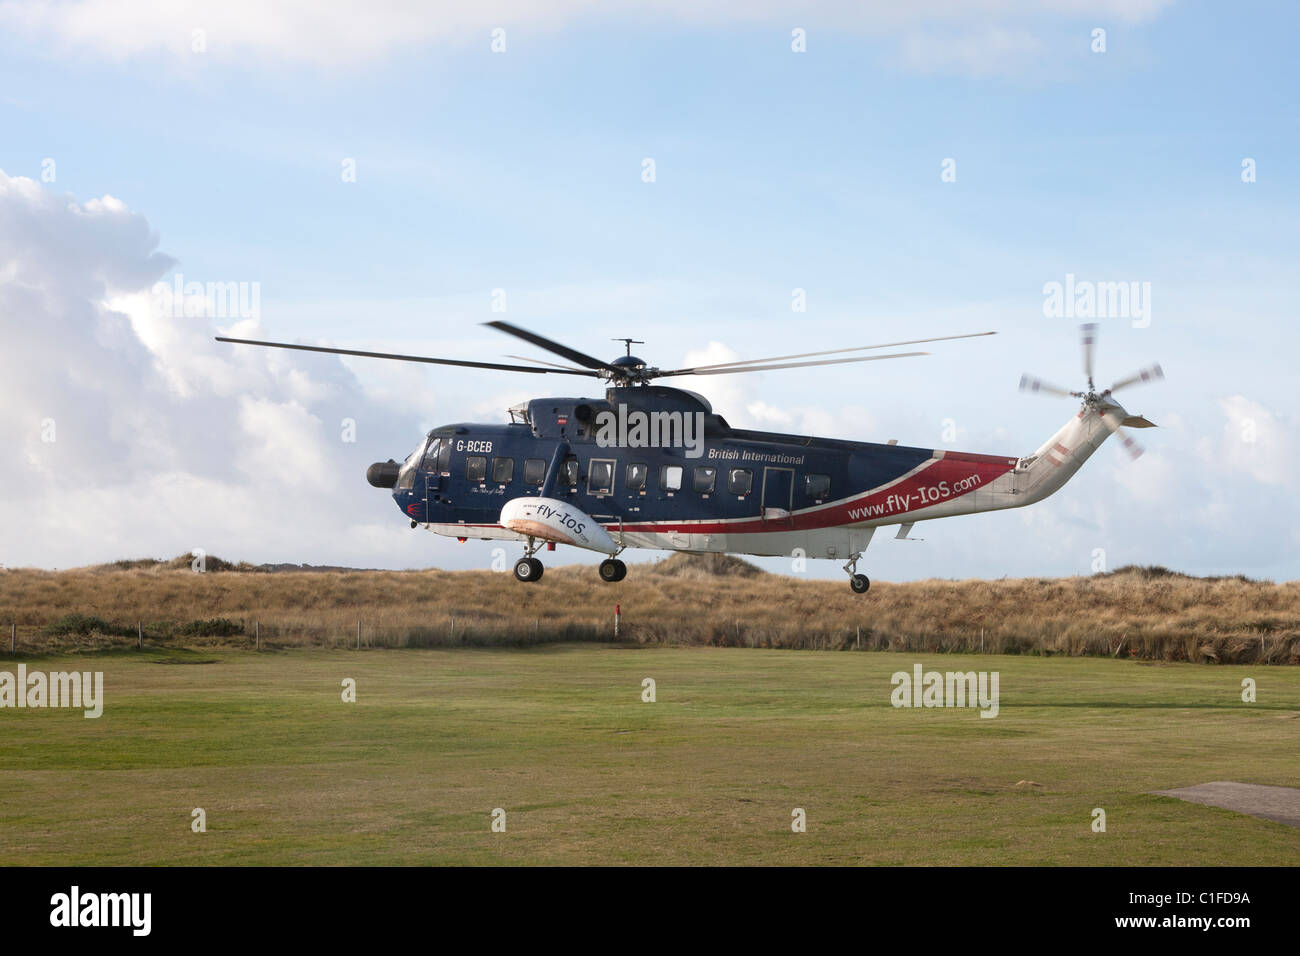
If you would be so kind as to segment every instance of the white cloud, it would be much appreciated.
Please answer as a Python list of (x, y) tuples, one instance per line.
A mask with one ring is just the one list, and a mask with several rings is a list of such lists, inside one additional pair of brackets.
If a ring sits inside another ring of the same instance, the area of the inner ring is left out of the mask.
[[(151, 308), (150, 287), (173, 265), (144, 219), (110, 196), (81, 203), (0, 171), (0, 383), (0, 441), (11, 452), (0, 466), (0, 526), (5, 529), (0, 563), (67, 566), (141, 555), (171, 556), (197, 546), (227, 557), (340, 563), (348, 549), (340, 529), (372, 522), (388, 531), (369, 537), (390, 544), (384, 551), (351, 554), (356, 563), (427, 563), (415, 539), (399, 534), (404, 524), (388, 496), (366, 485), (363, 475), (370, 461), (403, 454), (419, 437), (413, 417), (375, 403), (336, 358), (238, 348), (215, 342), (210, 319), (161, 316)], [(342, 441), (343, 418), (358, 420), (356, 444)]]
[(1281, 486), (1289, 484), (1300, 467), (1300, 457), (1297, 453), (1298, 446), (1293, 439), (1295, 424), (1285, 424), (1264, 406), (1241, 395), (1234, 395), (1218, 400), (1226, 419), (1219, 440), (1205, 439), (1201, 445), (1203, 458), (1223, 474), (1244, 473), (1263, 485)]

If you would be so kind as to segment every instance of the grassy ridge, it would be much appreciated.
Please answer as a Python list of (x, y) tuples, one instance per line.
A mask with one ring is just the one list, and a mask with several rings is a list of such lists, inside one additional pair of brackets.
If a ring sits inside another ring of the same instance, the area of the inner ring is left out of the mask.
[[(993, 656), (962, 657), (961, 668), (1001, 671), (1001, 712), (991, 721), (972, 710), (902, 710), (889, 706), (890, 673), (913, 665), (951, 670), (951, 656), (837, 655), (718, 648), (571, 646), (539, 648), (364, 652), (305, 650), (260, 655), (230, 651), (127, 653), (29, 660), (29, 667), (104, 669), (106, 712), (96, 721), (70, 711), (0, 711), (0, 860), (9, 864), (663, 863), (856, 864), (1294, 864), (1300, 857), (1300, 830), (1250, 817), (1149, 795), (1149, 791), (1221, 779), (1294, 786), (1300, 765), (1294, 742), (1300, 716), (1300, 670)], [(1258, 704), (1240, 702), (1243, 676), (1259, 680)], [(208, 833), (189, 832), (194, 807), (207, 811)], [(357, 704), (340, 701), (341, 680), (357, 680)], [(790, 832), (794, 807), (807, 811), (808, 833)], [(490, 812), (507, 811), (507, 833), (490, 833)], [(657, 680), (657, 702), (640, 701), (645, 676)], [(1107, 833), (1090, 831), (1095, 807), (1107, 811)]]
[[(681, 554), (656, 566), (634, 566), (624, 583), (601, 584), (590, 566), (553, 567), (537, 585), (520, 585), (508, 573), (341, 571), (270, 573), (209, 558), (209, 566), (231, 569), (192, 574), (187, 562), (134, 562), (70, 571), (7, 570), (0, 573), (0, 628), (16, 620), (21, 647), (53, 651), (86, 645), (85, 634), (58, 634), (52, 626), (71, 613), (96, 617), (107, 623), (106, 633), (90, 635), (97, 646), (134, 644), (135, 623), (144, 623), (146, 644), (250, 646), (256, 621), (269, 645), (352, 645), (361, 620), (363, 646), (503, 645), (610, 639), (615, 602), (623, 608), (621, 637), (639, 642), (785, 648), (1055, 654), (1224, 663), (1300, 663), (1300, 582), (1276, 584), (1239, 578), (1198, 579), (1149, 568), (1075, 578), (874, 583), (868, 596), (855, 596), (842, 581), (819, 581), (762, 573), (732, 558), (720, 564)], [(210, 636), (211, 624), (234, 621), (233, 633)]]

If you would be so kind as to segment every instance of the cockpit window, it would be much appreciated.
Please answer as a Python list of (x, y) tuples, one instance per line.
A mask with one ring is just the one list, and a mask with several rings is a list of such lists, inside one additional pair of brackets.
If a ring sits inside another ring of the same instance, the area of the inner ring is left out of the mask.
[(442, 440), (438, 438), (434, 438), (429, 442), (427, 450), (423, 458), (421, 469), (425, 471), (437, 471), (437, 459), (442, 444)]
[(416, 448), (406, 460), (399, 471), (396, 489), (401, 490), (411, 490), (413, 486), (417, 467), (423, 456), (427, 443), (427, 439)]

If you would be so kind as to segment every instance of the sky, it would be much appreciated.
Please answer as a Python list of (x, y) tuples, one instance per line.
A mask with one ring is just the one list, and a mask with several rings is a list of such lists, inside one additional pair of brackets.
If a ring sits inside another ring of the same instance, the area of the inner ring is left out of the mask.
[[(237, 348), (212, 341), (215, 333), (487, 361), (536, 352), (480, 324), (502, 318), (603, 357), (618, 354), (617, 335), (646, 340), (636, 352), (661, 368), (995, 329), (997, 336), (932, 345), (929, 357), (686, 381), (734, 425), (997, 454), (1030, 454), (1075, 412), (1074, 403), (1018, 392), (1024, 371), (1074, 389), (1083, 385), (1076, 315), (1051, 314), (1050, 284), (1135, 282), (1143, 308), (1099, 318), (1098, 385), (1158, 360), (1167, 379), (1125, 394), (1125, 407), (1156, 422), (1135, 462), (1109, 441), (1059, 494), (1030, 508), (918, 524), (911, 543), (880, 534), (858, 569), (882, 580), (1084, 574), (1134, 563), (1283, 580), (1300, 578), (1300, 516), (1290, 488), (1299, 458), (1292, 368), (1300, 346), (1294, 311), (1300, 159), (1295, 7), (1284, 3), (1005, 0), (727, 4), (711, 0), (300, 3), (0, 0), (0, 470), (0, 566), (65, 567), (202, 550), (227, 559), (375, 567), (488, 568), (500, 543), (459, 543), (411, 529), (388, 496), (363, 480), (369, 462), (406, 456), (427, 428), (454, 421), (505, 422), (507, 406), (535, 396), (573, 394), (572, 380)], [(235, 283), (243, 299), (170, 303), (156, 289), (177, 283)], [(809, 562), (807, 575), (840, 576), (838, 562)], [(566, 548), (552, 562), (599, 560)], [(791, 572), (788, 559), (761, 559), (765, 569)]]

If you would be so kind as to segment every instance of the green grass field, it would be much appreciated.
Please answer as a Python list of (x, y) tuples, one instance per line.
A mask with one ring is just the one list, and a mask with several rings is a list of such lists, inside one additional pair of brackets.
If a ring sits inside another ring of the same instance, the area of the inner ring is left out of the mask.
[[(1300, 829), (1145, 793), (1219, 779), (1294, 786), (1300, 778), (1300, 669), (1141, 663), (1123, 660), (582, 645), (518, 650), (152, 651), (0, 660), (0, 670), (104, 670), (106, 710), (98, 721), (71, 710), (0, 710), (0, 862), (7, 864), (1294, 864), (1300, 862)], [(976, 709), (893, 709), (889, 675), (919, 662), (929, 670), (999, 670), (1002, 708), (997, 719), (980, 719)], [(1258, 681), (1258, 703), (1240, 702), (1242, 677)], [(191, 810), (206, 809), (208, 832), (191, 833)], [(807, 833), (790, 831), (794, 807), (807, 810)], [(1106, 809), (1107, 833), (1090, 830), (1093, 807)], [(507, 832), (490, 832), (490, 813), (506, 809)], [(640, 700), (644, 677), (657, 681), (657, 703)], [(343, 678), (357, 681), (357, 703), (341, 701)]]

